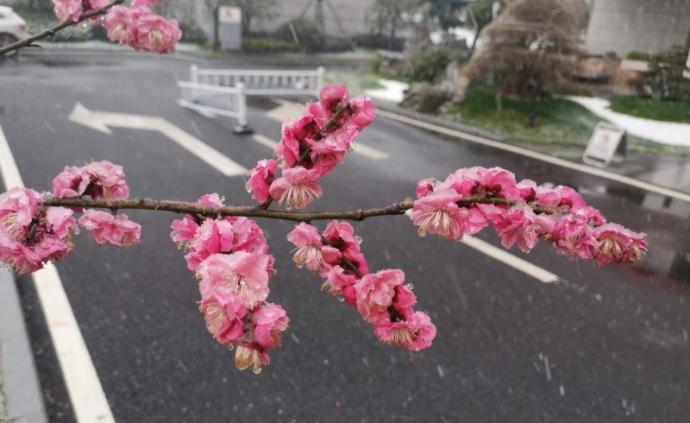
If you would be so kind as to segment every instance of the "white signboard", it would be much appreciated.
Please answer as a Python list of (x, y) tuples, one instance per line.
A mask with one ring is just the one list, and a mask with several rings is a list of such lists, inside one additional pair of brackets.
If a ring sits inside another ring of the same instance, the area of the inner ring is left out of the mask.
[(237, 7), (225, 6), (221, 6), (219, 9), (219, 19), (220, 23), (229, 23), (240, 24), (242, 20), (242, 16), (241, 9)]
[(601, 122), (597, 124), (590, 141), (583, 155), (583, 161), (588, 164), (604, 167), (610, 164), (620, 147), (624, 139), (626, 132), (622, 129), (609, 123)]
[(686, 78), (690, 79), (690, 50), (688, 53), (688, 61), (687, 59), (685, 70), (683, 74), (685, 78)]

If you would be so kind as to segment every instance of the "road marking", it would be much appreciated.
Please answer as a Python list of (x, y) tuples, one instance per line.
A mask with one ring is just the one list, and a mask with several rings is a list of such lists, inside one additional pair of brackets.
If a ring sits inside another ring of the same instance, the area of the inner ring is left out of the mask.
[[(33, 274), (34, 283), (67, 389), (77, 422), (82, 423), (114, 423), (115, 421), (96, 371), (56, 268), (53, 264), (48, 264), (41, 270)], [(6, 188), (25, 186), (22, 179), (4, 133), (0, 126), (0, 174)]]
[(273, 150), (277, 147), (278, 143), (263, 135), (259, 134), (255, 134), (252, 138), (256, 142), (268, 148)]
[[(388, 154), (384, 153), (380, 151), (367, 146), (356, 142), (351, 146), (354, 152), (365, 156), (373, 160), (383, 160), (389, 158)], [(253, 140), (258, 143), (268, 148), (275, 150), (278, 143), (263, 135), (259, 134), (253, 135)]]
[(465, 236), (461, 242), (469, 247), (528, 275), (544, 283), (556, 283), (560, 278), (554, 274), (525, 260), (478, 238), (470, 236)]
[(382, 110), (377, 110), (378, 115), (414, 126), (482, 145), (510, 152), (588, 174), (600, 177), (631, 186), (644, 190), (690, 203), (690, 194), (678, 191), (611, 172), (605, 170), (584, 165), (533, 151), (512, 145), (469, 134), (456, 130), (433, 124)]
[(89, 110), (77, 102), (69, 118), (73, 122), (90, 128), (106, 134), (113, 134), (109, 127), (119, 127), (133, 129), (159, 131), (180, 146), (226, 176), (232, 177), (247, 174), (248, 170), (208, 145), (202, 141), (161, 117), (102, 112)]
[(389, 158), (390, 156), (386, 153), (376, 149), (360, 143), (361, 142), (356, 142), (351, 146), (354, 152), (365, 156), (373, 160), (384, 160)]

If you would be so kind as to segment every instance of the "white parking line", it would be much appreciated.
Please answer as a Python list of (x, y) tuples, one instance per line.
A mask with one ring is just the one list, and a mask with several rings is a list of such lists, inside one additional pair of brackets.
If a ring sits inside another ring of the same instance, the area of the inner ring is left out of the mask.
[(256, 142), (268, 148), (273, 150), (277, 147), (278, 143), (263, 135), (259, 134), (254, 134), (252, 138)]
[[(384, 160), (390, 157), (388, 154), (367, 146), (357, 142), (355, 142), (352, 146), (353, 151), (364, 156), (373, 160)], [(264, 135), (258, 134), (253, 135), (253, 140), (258, 143), (268, 148), (273, 149), (279, 144)]]
[(556, 275), (550, 272), (508, 252), (478, 238), (470, 236), (464, 236), (462, 243), (490, 257), (507, 265), (532, 277), (544, 283), (556, 283), (560, 278)]
[(573, 170), (600, 177), (651, 192), (690, 203), (690, 194), (685, 193), (604, 170), (584, 165), (512, 145), (437, 125), (382, 110), (377, 110), (378, 115), (414, 126), (471, 142), (510, 152)]
[[(78, 423), (111, 423), (115, 421), (99, 379), (56, 268), (51, 263), (40, 271), (33, 274), (34, 283), (57, 357), (74, 411)], [(24, 186), (22, 179), (4, 133), (0, 126), (0, 174), (6, 188)]]

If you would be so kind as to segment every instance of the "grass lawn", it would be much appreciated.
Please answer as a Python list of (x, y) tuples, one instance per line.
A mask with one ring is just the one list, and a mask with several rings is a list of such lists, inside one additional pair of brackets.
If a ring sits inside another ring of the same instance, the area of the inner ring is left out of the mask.
[(651, 98), (632, 96), (621, 96), (614, 98), (611, 102), (611, 109), (618, 112), (644, 118), (664, 121), (686, 123), (690, 123), (690, 101), (674, 101), (658, 100)]
[[(446, 116), (456, 121), (481, 128), (505, 136), (508, 140), (521, 143), (558, 145), (584, 148), (589, 141), (596, 125), (602, 119), (575, 103), (565, 99), (553, 98), (536, 101), (520, 100), (509, 98), (502, 98), (502, 111), (497, 110), (496, 100), (490, 89), (481, 85), (472, 85), (469, 90), (465, 103), (449, 111)], [(628, 146), (631, 151), (662, 152), (686, 155), (690, 154), (690, 149), (667, 146), (643, 139), (628, 135)], [(536, 127), (529, 127), (529, 119), (532, 112), (536, 114)]]

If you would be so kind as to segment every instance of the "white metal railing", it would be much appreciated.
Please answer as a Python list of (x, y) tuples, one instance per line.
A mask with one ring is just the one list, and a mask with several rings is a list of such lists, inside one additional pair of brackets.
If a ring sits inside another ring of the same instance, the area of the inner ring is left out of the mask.
[(318, 96), (321, 89), (325, 83), (325, 70), (322, 66), (314, 70), (264, 70), (242, 69), (201, 69), (193, 64), (190, 69), (190, 82), (177, 82), (181, 92), (181, 97), (177, 102), (182, 106), (201, 112), (206, 112), (234, 118), (238, 121), (235, 131), (241, 133), (250, 132), (247, 119), (246, 95), (268, 96), (297, 95)]
[(181, 81), (177, 83), (181, 91), (181, 96), (178, 102), (181, 106), (201, 112), (207, 112), (219, 115), (231, 117), (237, 119), (237, 125), (235, 129), (238, 132), (246, 132), (248, 129), (246, 99), (245, 87), (241, 82), (236, 86), (229, 86), (227, 87), (203, 84), (196, 82), (187, 82)]
[(224, 87), (232, 87), (240, 83), (245, 84), (246, 95), (306, 95), (317, 96), (325, 82), (325, 70), (322, 66), (314, 70), (269, 70), (247, 69), (201, 69), (193, 64), (190, 69), (190, 77), (192, 82), (202, 84)]

